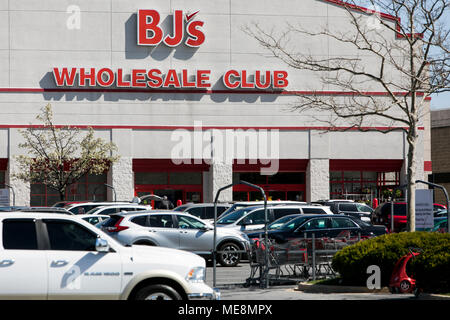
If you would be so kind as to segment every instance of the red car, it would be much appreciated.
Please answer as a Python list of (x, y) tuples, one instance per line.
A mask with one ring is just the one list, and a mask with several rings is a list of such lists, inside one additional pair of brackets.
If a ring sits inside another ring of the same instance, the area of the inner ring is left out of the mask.
[[(372, 224), (377, 224), (386, 226), (391, 233), (391, 203), (387, 202), (380, 205), (376, 208), (371, 217)], [(407, 219), (406, 202), (394, 202), (394, 228), (393, 232), (399, 232), (406, 231)], [(446, 210), (446, 207), (440, 204), (434, 203), (434, 212), (438, 208), (441, 210)]]

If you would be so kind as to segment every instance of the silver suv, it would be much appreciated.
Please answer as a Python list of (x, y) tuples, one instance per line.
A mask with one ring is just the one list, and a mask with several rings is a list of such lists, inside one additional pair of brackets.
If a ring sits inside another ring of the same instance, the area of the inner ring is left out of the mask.
[[(135, 213), (124, 213), (113, 215), (104, 223), (99, 227), (124, 245), (145, 245), (166, 247), (190, 251), (202, 256), (210, 258), (212, 253), (213, 245), (213, 226), (192, 215), (180, 212), (164, 210), (154, 210), (150, 211)], [(235, 266), (240, 262), (241, 258), (249, 249), (250, 242), (248, 236), (240, 231), (224, 228), (217, 228), (216, 240), (217, 260), (223, 266), (228, 267)]]

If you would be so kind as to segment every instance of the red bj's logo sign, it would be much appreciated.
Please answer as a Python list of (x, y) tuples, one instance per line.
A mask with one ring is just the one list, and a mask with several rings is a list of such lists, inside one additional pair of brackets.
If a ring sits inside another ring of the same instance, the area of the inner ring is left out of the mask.
[(160, 25), (161, 17), (158, 11), (154, 10), (140, 9), (137, 14), (137, 44), (145, 46), (156, 46), (162, 42), (169, 47), (175, 47), (181, 44), (185, 37), (185, 33), (187, 34), (187, 38), (184, 43), (188, 46), (193, 47), (198, 47), (205, 42), (205, 35), (202, 29), (204, 22), (195, 19), (195, 17), (199, 11), (197, 11), (191, 14), (182, 12), (184, 10), (174, 10), (173, 17), (173, 30), (172, 34), (166, 34)]

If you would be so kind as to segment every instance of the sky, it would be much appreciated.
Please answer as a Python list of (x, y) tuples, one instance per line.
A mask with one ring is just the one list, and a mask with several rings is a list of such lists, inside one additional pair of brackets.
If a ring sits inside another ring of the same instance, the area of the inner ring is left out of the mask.
[[(450, 92), (445, 92), (447, 93), (436, 94), (431, 96), (432, 100), (431, 101), (431, 110), (435, 110), (439, 109), (450, 108)], [(448, 12), (445, 16), (445, 20), (444, 20), (447, 27), (448, 28), (450, 28), (450, 12)]]
[(448, 93), (444, 93), (432, 95), (431, 106), (431, 110), (436, 110), (441, 109), (450, 108), (450, 92), (446, 92)]

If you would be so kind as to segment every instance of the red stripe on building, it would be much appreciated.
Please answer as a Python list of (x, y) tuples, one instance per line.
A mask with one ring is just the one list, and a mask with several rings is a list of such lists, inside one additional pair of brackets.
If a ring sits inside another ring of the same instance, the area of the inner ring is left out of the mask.
[(188, 171), (192, 172), (193, 171), (209, 171), (209, 165), (204, 160), (200, 159), (188, 159), (180, 160), (180, 163), (175, 163), (176, 160), (168, 159), (133, 159), (132, 162), (133, 172), (163, 172), (168, 171), (173, 172), (177, 171), (179, 172)]
[[(268, 159), (263, 160), (259, 159), (257, 160), (253, 159), (253, 161), (248, 159), (242, 160), (244, 159), (236, 160), (236, 158), (233, 162), (233, 172), (260, 172), (261, 168), (271, 167)], [(306, 171), (309, 160), (307, 159), (272, 159), (271, 161), (278, 161), (278, 172), (302, 172)]]
[(424, 161), (424, 171), (432, 171), (432, 161)]
[(364, 159), (338, 160), (330, 159), (329, 165), (330, 167), (330, 171), (366, 171), (389, 172), (395, 172), (400, 171), (403, 164), (403, 160), (401, 159), (385, 160), (387, 159), (377, 159), (371, 160)]

